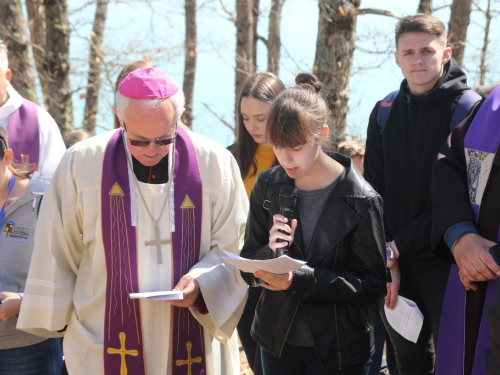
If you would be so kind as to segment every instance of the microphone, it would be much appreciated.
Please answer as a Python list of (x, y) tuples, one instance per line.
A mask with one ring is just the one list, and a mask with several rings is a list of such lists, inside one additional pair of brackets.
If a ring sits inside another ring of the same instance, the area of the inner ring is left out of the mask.
[[(297, 201), (297, 189), (291, 186), (282, 186), (280, 190), (279, 198), (280, 206), (280, 214), (284, 216), (287, 220), (287, 224), (291, 226), (291, 221), (292, 217)], [(276, 250), (276, 257), (279, 257), (288, 253), (290, 245), (287, 241), (278, 238), (278, 242), (286, 242), (285, 246)], [(280, 229), (280, 232), (288, 235), (290, 234)]]

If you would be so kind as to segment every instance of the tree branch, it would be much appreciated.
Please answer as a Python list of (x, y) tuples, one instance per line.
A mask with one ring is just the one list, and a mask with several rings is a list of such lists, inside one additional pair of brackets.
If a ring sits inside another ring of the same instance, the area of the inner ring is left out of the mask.
[(227, 8), (223, 0), (219, 0), (221, 6), (223, 10), (229, 17), (232, 22), (236, 24), (236, 15), (228, 9)]
[(401, 19), (401, 17), (394, 15), (392, 12), (378, 9), (366, 8), (364, 9), (358, 9), (356, 13), (357, 16), (362, 15), (371, 14), (376, 15), (380, 15), (394, 18), (399, 19)]
[(235, 126), (231, 125), (225, 118), (218, 114), (213, 110), (209, 107), (209, 105), (204, 102), (202, 102), (202, 105), (211, 113), (219, 119), (222, 123), (224, 125), (230, 129), (235, 133), (236, 131)]
[(268, 44), (268, 40), (264, 37), (258, 34), (257, 35), (257, 39), (263, 42), (266, 46), (267, 48)]

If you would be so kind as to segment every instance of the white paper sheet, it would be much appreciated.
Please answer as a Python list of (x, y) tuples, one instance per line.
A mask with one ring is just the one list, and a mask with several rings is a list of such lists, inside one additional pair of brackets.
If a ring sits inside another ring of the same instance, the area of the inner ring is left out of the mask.
[(305, 261), (295, 260), (285, 255), (278, 258), (266, 260), (253, 260), (242, 258), (232, 253), (224, 251), (227, 257), (221, 257), (224, 261), (236, 267), (244, 272), (251, 273), (261, 270), (277, 274), (283, 274), (299, 268), (306, 263)]
[(384, 308), (387, 320), (394, 330), (395, 330), (402, 336), (408, 340), (416, 343), (423, 325), (423, 315), (414, 301), (405, 298), (401, 296), (398, 296), (398, 300), (396, 306), (393, 310), (388, 309), (384, 303)]
[(181, 291), (160, 291), (156, 292), (136, 293), (130, 293), (130, 298), (136, 298), (154, 300), (182, 300), (183, 298), (183, 292)]

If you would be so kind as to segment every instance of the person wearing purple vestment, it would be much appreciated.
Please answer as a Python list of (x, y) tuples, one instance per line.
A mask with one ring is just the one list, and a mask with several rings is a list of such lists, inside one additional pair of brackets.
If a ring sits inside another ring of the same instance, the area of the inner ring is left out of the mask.
[(8, 66), (7, 46), (0, 40), (0, 126), (7, 129), (12, 149), (14, 153), (14, 165), (19, 171), (26, 172), (39, 171), (42, 179), (50, 180), (66, 149), (60, 131), (54, 120), (46, 110), (22, 97), (10, 83), (12, 73)]
[[(178, 84), (160, 68), (145, 67), (134, 70), (123, 80), (115, 97), (116, 109), (122, 127), (78, 143), (68, 150), (56, 172), (41, 207), (34, 252), (18, 322), (17, 328), (38, 335), (51, 337), (64, 336), (64, 351), (67, 370), (70, 375), (111, 374), (158, 375), (162, 374), (231, 375), (239, 373), (239, 352), (235, 329), (247, 299), (247, 288), (238, 271), (222, 261), (223, 251), (237, 253), (243, 238), (248, 203), (236, 161), (228, 151), (208, 138), (177, 126), (184, 107), (184, 95)], [(182, 292), (182, 298), (168, 301), (132, 298), (131, 294), (172, 291)]]
[[(463, 123), (454, 130), (443, 147), (433, 169), (432, 195), (433, 201), (432, 247), (436, 254), (449, 263), (454, 263), (451, 269), (445, 296), (437, 350), (436, 375), (471, 375), (498, 374), (498, 354), (488, 356), (487, 367), (485, 361), (488, 345), (491, 338), (493, 349), (498, 346), (499, 333), (488, 326), (486, 315), (486, 306), (495, 298), (497, 279), (500, 274), (500, 248), (498, 244), (500, 237), (500, 156), (498, 149), (500, 142), (500, 86), (492, 90), (486, 90), (486, 97)], [(498, 321), (493, 310), (491, 323), (498, 327)], [(444, 249), (443, 244), (449, 245)]]

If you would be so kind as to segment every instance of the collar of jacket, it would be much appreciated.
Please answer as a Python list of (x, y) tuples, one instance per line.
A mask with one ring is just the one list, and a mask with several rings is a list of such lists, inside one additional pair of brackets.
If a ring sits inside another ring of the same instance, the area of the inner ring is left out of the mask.
[[(368, 195), (372, 196), (377, 194), (369, 186), (358, 171), (352, 165), (351, 159), (338, 153), (332, 153), (328, 152), (327, 154), (345, 167), (344, 171), (339, 177), (337, 184), (328, 199), (317, 223), (310, 245), (310, 249), (315, 249), (315, 251), (307, 251), (307, 264), (313, 267), (319, 263), (361, 220), (360, 216), (348, 202), (351, 199), (365, 199)], [(273, 170), (269, 178), (269, 185), (273, 185), (277, 184), (282, 185), (294, 186), (294, 181), (286, 173), (283, 167), (277, 165)], [(298, 211), (295, 210), (292, 218), (297, 219), (298, 225), (295, 231), (294, 241), (292, 245), (304, 256), (302, 231)], [(279, 200), (277, 194), (279, 194), (279, 189), (274, 189), (275, 193), (271, 203), (271, 213), (280, 213)]]

